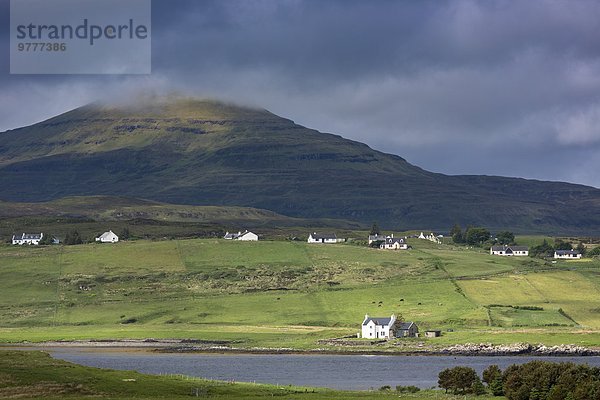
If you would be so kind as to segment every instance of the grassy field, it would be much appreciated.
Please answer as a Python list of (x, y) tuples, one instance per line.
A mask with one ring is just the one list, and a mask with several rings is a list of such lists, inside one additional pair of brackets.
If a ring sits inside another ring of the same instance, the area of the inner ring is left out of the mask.
[(443, 329), (442, 338), (409, 340), (408, 344), (439, 346), (455, 343), (478, 342), (506, 343), (523, 342), (554, 344), (569, 343), (600, 346), (600, 261), (551, 263), (530, 258), (512, 258), (492, 256), (481, 250), (435, 244), (413, 238), (411, 251), (383, 251), (349, 244), (327, 245), (309, 245), (303, 242), (281, 241), (240, 242), (211, 239), (177, 240), (120, 242), (114, 245), (93, 244), (76, 246), (26, 247), (0, 246), (0, 342), (90, 339), (157, 338), (183, 338), (231, 341), (232, 346), (244, 348), (260, 347), (308, 349), (321, 348), (337, 349), (318, 342), (328, 338), (356, 335), (364, 315), (385, 316), (396, 313), (416, 322), (421, 329)]
[[(0, 398), (45, 399), (51, 398), (62, 399), (148, 399), (186, 399), (193, 396), (228, 399), (256, 399), (277, 397), (287, 399), (390, 399), (394, 398), (421, 399), (463, 399), (464, 396), (443, 395), (443, 392), (429, 390), (410, 395), (400, 395), (391, 391), (387, 392), (375, 391), (340, 391), (328, 389), (212, 381), (184, 376), (162, 376), (146, 375), (131, 371), (117, 371), (85, 367), (52, 358), (41, 352), (19, 352), (0, 351)], [(480, 396), (476, 399), (486, 400), (493, 397)]]

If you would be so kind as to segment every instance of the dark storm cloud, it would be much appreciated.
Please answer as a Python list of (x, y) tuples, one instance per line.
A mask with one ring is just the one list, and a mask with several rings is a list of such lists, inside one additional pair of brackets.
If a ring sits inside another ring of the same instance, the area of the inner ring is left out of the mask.
[[(176, 90), (261, 106), (308, 126), (362, 141), (376, 148), (395, 153), (423, 167), (446, 173), (495, 174), (579, 182), (600, 186), (600, 180), (593, 171), (600, 169), (600, 3), (592, 1), (350, 1), (277, 1), (273, 0), (205, 1), (153, 1), (153, 74), (148, 77), (62, 76), (0, 77), (0, 129), (33, 122), (93, 99), (97, 96), (116, 97), (145, 86), (158, 91)], [(0, 34), (3, 49), (7, 45), (6, 28)], [(7, 11), (4, 1), (0, 10), (3, 20)], [(0, 66), (7, 72), (9, 64), (5, 59)]]

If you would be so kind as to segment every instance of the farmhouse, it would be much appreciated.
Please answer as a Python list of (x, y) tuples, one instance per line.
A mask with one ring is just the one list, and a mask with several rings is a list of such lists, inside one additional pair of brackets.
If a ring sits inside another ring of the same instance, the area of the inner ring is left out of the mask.
[(490, 249), (490, 255), (511, 256), (529, 256), (529, 250), (527, 246), (512, 246), (504, 245), (502, 246), (492, 246)]
[(115, 243), (119, 241), (119, 237), (110, 230), (106, 232), (105, 232), (101, 235), (95, 239), (95, 241), (103, 243)]
[(580, 259), (582, 256), (582, 254), (572, 249), (573, 250), (556, 250), (554, 253), (554, 258), (557, 259)]
[(362, 338), (383, 338), (387, 339), (395, 337), (393, 333), (395, 328), (401, 323), (397, 320), (395, 315), (391, 315), (391, 317), (383, 318), (374, 318), (366, 314), (362, 324)]
[(338, 241), (337, 237), (335, 233), (328, 233), (318, 234), (320, 233), (313, 232), (313, 233), (309, 235), (307, 243), (325, 243), (323, 244), (337, 243)]
[(381, 249), (396, 250), (404, 250), (408, 249), (408, 245), (405, 240), (404, 238), (395, 238), (392, 236), (386, 238), (384, 242), (380, 246)]
[(33, 245), (39, 245), (39, 243), (42, 239), (44, 235), (42, 234), (44, 233), (37, 234), (33, 234), (21, 233), (23, 234), (19, 236), (15, 235), (12, 236), (12, 244), (15, 245), (22, 245), (26, 244)]
[(362, 329), (361, 336), (364, 338), (369, 338), (374, 339), (378, 338), (383, 339), (387, 339), (403, 337), (416, 337), (418, 334), (418, 329), (414, 322), (400, 322), (394, 314), (389, 317), (382, 318), (376, 317), (378, 318), (371, 317), (367, 314), (366, 314), (362, 324)]
[(258, 235), (254, 233), (247, 230), (243, 232), (239, 231), (238, 233), (232, 233), (226, 232), (225, 236), (222, 238), (229, 240), (253, 241), (258, 241), (259, 239)]

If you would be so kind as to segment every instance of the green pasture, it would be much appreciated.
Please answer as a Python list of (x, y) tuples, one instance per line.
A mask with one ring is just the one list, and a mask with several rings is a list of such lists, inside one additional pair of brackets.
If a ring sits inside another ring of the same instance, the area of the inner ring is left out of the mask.
[[(554, 263), (528, 258), (490, 256), (485, 251), (410, 239), (411, 251), (384, 251), (350, 244), (310, 245), (304, 242), (284, 241), (239, 242), (215, 239), (153, 241), (145, 240), (107, 244), (37, 247), (0, 246), (0, 342), (109, 338), (186, 338), (211, 339), (221, 336), (237, 342), (242, 347), (262, 346), (308, 348), (320, 347), (318, 339), (357, 335), (363, 315), (386, 316), (395, 313), (416, 322), (421, 329), (442, 329), (445, 333), (442, 338), (426, 340), (432, 345), (453, 341), (467, 342), (490, 330), (505, 343), (525, 339), (535, 343), (537, 335), (518, 335), (514, 329), (547, 329), (546, 341), (553, 344), (552, 330), (572, 332), (559, 340), (575, 344), (583, 334), (587, 342), (600, 344), (600, 264), (597, 260), (583, 263), (562, 262)], [(293, 333), (282, 331), (281, 327), (296, 327)]]

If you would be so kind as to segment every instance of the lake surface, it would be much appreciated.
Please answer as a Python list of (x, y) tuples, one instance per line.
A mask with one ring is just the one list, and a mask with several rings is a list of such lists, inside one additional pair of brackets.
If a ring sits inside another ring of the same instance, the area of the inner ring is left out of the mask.
[(503, 369), (512, 364), (519, 364), (534, 360), (587, 364), (600, 367), (600, 357), (526, 357), (512, 356), (508, 357), (436, 356), (375, 356), (353, 355), (265, 355), (243, 354), (167, 354), (106, 349), (61, 348), (45, 348), (53, 357), (88, 366), (125, 370), (131, 370), (153, 374), (180, 374), (211, 379), (240, 381), (286, 385), (312, 386), (351, 390), (359, 390), (376, 389), (384, 385), (413, 385), (423, 388), (437, 387), (437, 376), (442, 369), (455, 366), (468, 366), (474, 368), (480, 374), (488, 365), (497, 364)]

